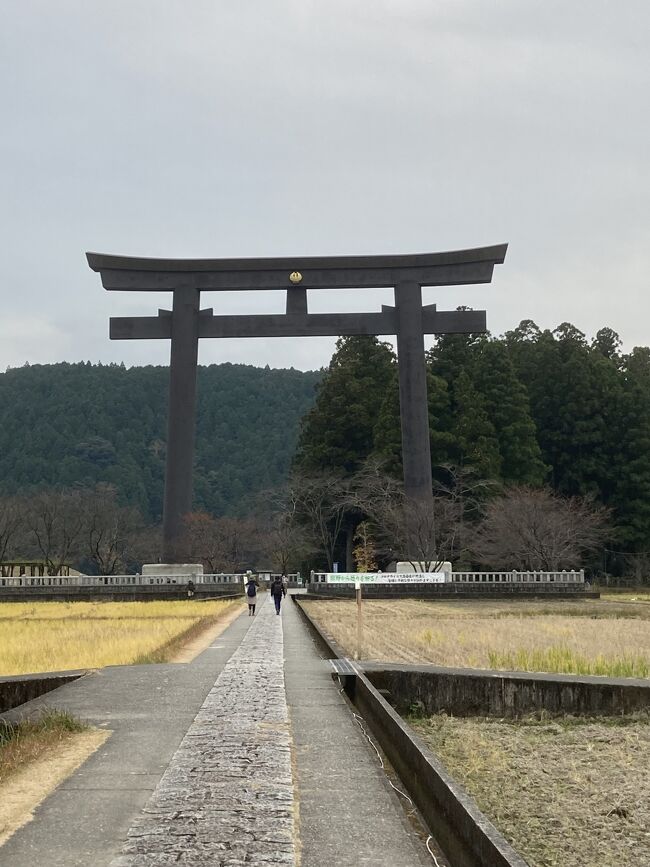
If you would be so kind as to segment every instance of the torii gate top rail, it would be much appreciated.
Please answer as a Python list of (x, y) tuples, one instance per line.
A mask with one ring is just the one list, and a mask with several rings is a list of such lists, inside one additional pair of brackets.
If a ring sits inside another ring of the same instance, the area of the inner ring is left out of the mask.
[(202, 290), (248, 290), (293, 288), (289, 278), (290, 273), (301, 273), (299, 289), (340, 288), (374, 288), (391, 287), (406, 280), (418, 282), (422, 286), (458, 285), (491, 282), (493, 266), (504, 262), (507, 244), (449, 252), (400, 255), (262, 258), (216, 259), (165, 259), (129, 257), (87, 252), (87, 260), (92, 270), (101, 273), (103, 286), (108, 290), (169, 291), (188, 285)]
[[(198, 338), (226, 338), (301, 336), (395, 335), (400, 331), (395, 307), (382, 305), (382, 311), (359, 314), (308, 314), (306, 289), (392, 287), (408, 282), (424, 286), (455, 285), (490, 282), (495, 264), (503, 262), (508, 247), (504, 245), (440, 253), (403, 255), (242, 259), (199, 259), (191, 260), (124, 257), (93, 253), (87, 253), (90, 268), (101, 273), (102, 283), (107, 290), (126, 291), (173, 291), (185, 288), (204, 291), (287, 290), (286, 314), (229, 315), (215, 316), (212, 309), (202, 310), (198, 323)], [(435, 304), (422, 306), (421, 334), (482, 332), (486, 329), (484, 311), (437, 311)], [(111, 317), (110, 339), (171, 339), (172, 322), (168, 311), (160, 311), (157, 317)]]
[[(402, 255), (219, 259), (157, 259), (86, 253), (89, 266), (99, 274), (107, 291), (173, 291), (173, 310), (158, 310), (158, 316), (110, 318), (111, 339), (171, 339), (170, 386), (164, 514), (163, 518), (164, 558), (169, 562), (182, 562), (179, 544), (183, 528), (183, 516), (191, 510), (198, 339), (204, 337), (240, 337), (397, 335), (404, 484), (408, 496), (424, 501), (431, 498), (431, 468), (423, 334), (485, 332), (486, 312), (470, 310), (437, 311), (435, 304), (422, 306), (422, 287), (490, 283), (495, 265), (504, 262), (508, 244), (494, 246), (446, 252)], [(394, 287), (395, 306), (382, 305), (381, 312), (308, 314), (307, 290)], [(200, 310), (200, 291), (286, 290), (286, 314), (214, 315), (212, 309)]]

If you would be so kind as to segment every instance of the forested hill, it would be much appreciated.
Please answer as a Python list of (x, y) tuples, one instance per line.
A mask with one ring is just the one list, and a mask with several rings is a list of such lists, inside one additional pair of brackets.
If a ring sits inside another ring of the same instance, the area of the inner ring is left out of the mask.
[[(123, 502), (138, 506), (149, 519), (157, 520), (161, 517), (165, 453), (168, 373), (167, 367), (133, 367), (64, 363), (28, 366), (0, 373), (0, 494), (53, 486), (92, 485), (100, 481), (115, 484)], [(225, 364), (199, 367), (197, 434), (195, 462), (195, 505), (218, 515), (246, 512), (250, 498), (255, 492), (280, 485), (287, 475), (295, 447), (300, 420), (313, 402), (320, 373)]]

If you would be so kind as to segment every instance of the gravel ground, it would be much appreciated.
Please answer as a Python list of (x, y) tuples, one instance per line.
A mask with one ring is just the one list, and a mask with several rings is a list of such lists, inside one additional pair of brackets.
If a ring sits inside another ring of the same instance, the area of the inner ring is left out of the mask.
[(650, 713), (626, 718), (577, 719), (569, 717), (543, 720), (527, 719), (516, 721), (439, 716), (408, 720), (459, 783), (473, 796), (482, 810), (533, 867), (650, 867)]

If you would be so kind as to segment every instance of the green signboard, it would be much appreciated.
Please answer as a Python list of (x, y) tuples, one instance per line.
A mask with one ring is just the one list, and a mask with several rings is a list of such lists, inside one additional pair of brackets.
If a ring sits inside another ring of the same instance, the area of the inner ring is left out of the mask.
[(326, 573), (326, 583), (333, 584), (397, 584), (420, 583), (445, 583), (446, 577), (445, 572), (423, 572), (401, 573)]

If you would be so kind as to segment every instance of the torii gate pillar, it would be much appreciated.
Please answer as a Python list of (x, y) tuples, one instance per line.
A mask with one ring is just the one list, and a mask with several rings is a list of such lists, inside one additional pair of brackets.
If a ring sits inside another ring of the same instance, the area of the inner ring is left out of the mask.
[(171, 320), (171, 342), (169, 396), (163, 520), (164, 562), (171, 563), (182, 562), (185, 558), (177, 546), (183, 532), (183, 518), (192, 511), (193, 471), (195, 432), (200, 293), (196, 288), (181, 288), (173, 291), (173, 306)]
[(424, 502), (432, 499), (431, 461), (427, 387), (422, 316), (422, 295), (420, 285), (416, 282), (399, 282), (394, 289), (397, 318), (397, 342), (404, 490), (408, 497)]

